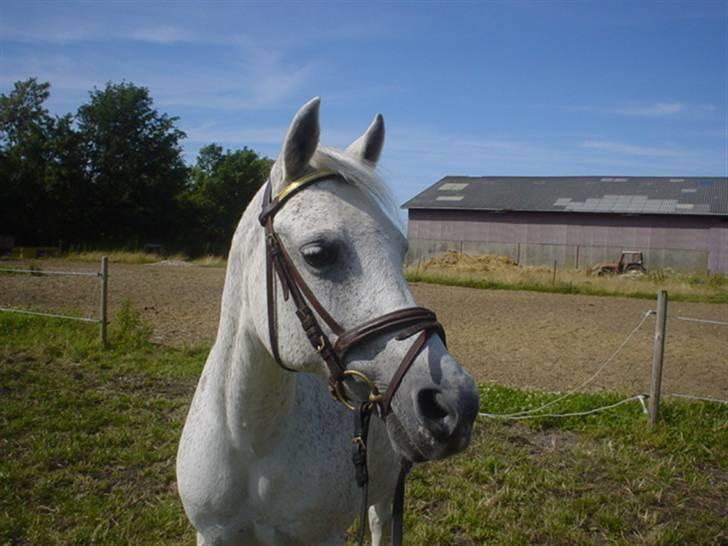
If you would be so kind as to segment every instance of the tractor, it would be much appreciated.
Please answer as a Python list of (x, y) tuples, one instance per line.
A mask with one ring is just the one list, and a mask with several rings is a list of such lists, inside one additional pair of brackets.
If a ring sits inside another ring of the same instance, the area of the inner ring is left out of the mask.
[(637, 273), (646, 274), (646, 269), (644, 265), (644, 257), (642, 251), (636, 251), (631, 250), (627, 251), (622, 251), (618, 261), (612, 263), (598, 264), (591, 268), (590, 273), (600, 276), (613, 275), (621, 275), (627, 273)]

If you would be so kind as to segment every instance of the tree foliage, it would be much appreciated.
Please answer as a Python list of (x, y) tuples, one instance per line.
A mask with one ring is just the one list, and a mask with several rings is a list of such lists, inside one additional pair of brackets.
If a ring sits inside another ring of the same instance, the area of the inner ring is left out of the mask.
[(102, 238), (115, 242), (167, 238), (177, 230), (178, 213), (175, 198), (185, 187), (186, 167), (183, 162), (180, 142), (186, 135), (174, 125), (177, 119), (155, 111), (148, 90), (129, 83), (114, 84), (108, 83), (105, 89), (91, 92), (89, 102), (79, 108), (77, 116), (78, 128), (85, 146), (87, 173), (97, 199), (95, 220), (101, 230)]
[[(209, 253), (225, 251), (243, 211), (265, 180), (271, 166), (271, 161), (260, 157), (247, 147), (241, 150), (223, 152), (222, 147), (214, 143), (200, 149), (196, 164), (191, 170), (189, 194), (187, 201), (192, 209), (198, 228), (197, 232), (198, 240), (207, 241), (204, 251)], [(222, 241), (224, 249), (219, 246)]]
[(17, 244), (35, 245), (63, 244), (81, 246), (133, 247), (152, 242), (192, 253), (226, 250), (242, 211), (265, 179), (271, 162), (249, 149), (226, 151), (213, 143), (201, 149), (195, 165), (190, 168), (184, 163), (181, 144), (186, 134), (177, 127), (178, 118), (156, 111), (149, 89), (125, 82), (119, 84), (109, 83), (102, 89), (94, 89), (75, 115), (51, 116), (45, 106), (50, 94), (50, 85), (32, 78), (15, 84), (7, 95), (0, 95), (0, 235), (14, 235)]

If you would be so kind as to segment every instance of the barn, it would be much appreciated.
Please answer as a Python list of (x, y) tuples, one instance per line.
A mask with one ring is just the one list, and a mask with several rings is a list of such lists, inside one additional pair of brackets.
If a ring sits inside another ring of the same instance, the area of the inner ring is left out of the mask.
[(560, 268), (588, 267), (596, 263), (616, 260), (623, 250), (639, 250), (644, 252), (647, 270), (670, 268), (684, 272), (728, 272), (728, 177), (630, 177), (626, 176), (572, 177), (476, 177), (446, 176), (401, 206), (408, 211), (409, 263), (451, 250), (472, 254), (494, 254), (511, 256), (516, 262), (526, 265), (551, 265), (556, 261)]

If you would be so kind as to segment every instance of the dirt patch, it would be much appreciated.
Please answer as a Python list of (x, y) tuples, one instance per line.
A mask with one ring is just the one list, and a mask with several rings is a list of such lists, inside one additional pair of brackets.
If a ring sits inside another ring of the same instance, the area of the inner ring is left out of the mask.
[(532, 456), (539, 456), (545, 453), (569, 453), (579, 441), (579, 437), (576, 433), (556, 429), (552, 430), (544, 430), (534, 429), (521, 425), (512, 423), (505, 426), (505, 431), (506, 437), (511, 444), (525, 448)]
[[(646, 300), (447, 287), (414, 283), (411, 288), (419, 304), (432, 308), (446, 327), (450, 350), (474, 375), (478, 381), (559, 391), (568, 390), (585, 381), (616, 349), (654, 303)], [(110, 264), (109, 292), (112, 317), (123, 301), (129, 301), (154, 328), (153, 341), (176, 346), (185, 346), (212, 342), (216, 334), (225, 270), (218, 268)], [(728, 326), (696, 323), (677, 320), (678, 315), (728, 322), (728, 304), (670, 303), (664, 374), (664, 391), (728, 399)], [(74, 308), (83, 316), (96, 316), (98, 312), (98, 284), (93, 277), (41, 277), (22, 275), (0, 275), (0, 307), (16, 307), (44, 311)], [(629, 393), (648, 392), (655, 321), (651, 316), (624, 348), (621, 354), (585, 390), (615, 389)], [(44, 269), (97, 271), (97, 265), (50, 260), (41, 264)]]

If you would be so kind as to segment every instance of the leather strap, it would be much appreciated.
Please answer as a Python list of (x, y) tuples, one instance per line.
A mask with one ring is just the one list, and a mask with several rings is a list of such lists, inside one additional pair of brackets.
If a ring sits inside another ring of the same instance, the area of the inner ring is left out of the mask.
[(402, 459), (400, 471), (397, 482), (393, 502), (391, 537), (391, 542), (392, 546), (402, 546), (404, 501), (405, 493), (405, 480), (412, 466), (412, 462)]
[(334, 345), (336, 352), (342, 360), (351, 348), (366, 341), (371, 338), (393, 331), (403, 331), (424, 324), (436, 323), (436, 315), (431, 311), (421, 307), (412, 307), (391, 312), (369, 320), (341, 334)]
[(356, 405), (354, 412), (354, 435), (352, 441), (353, 446), (352, 455), (352, 459), (355, 469), (355, 480), (361, 491), (361, 498), (359, 516), (359, 524), (357, 534), (357, 545), (362, 546), (364, 543), (364, 535), (367, 527), (368, 497), (368, 485), (367, 446), (369, 425), (371, 416), (371, 405), (367, 403), (361, 403)]

